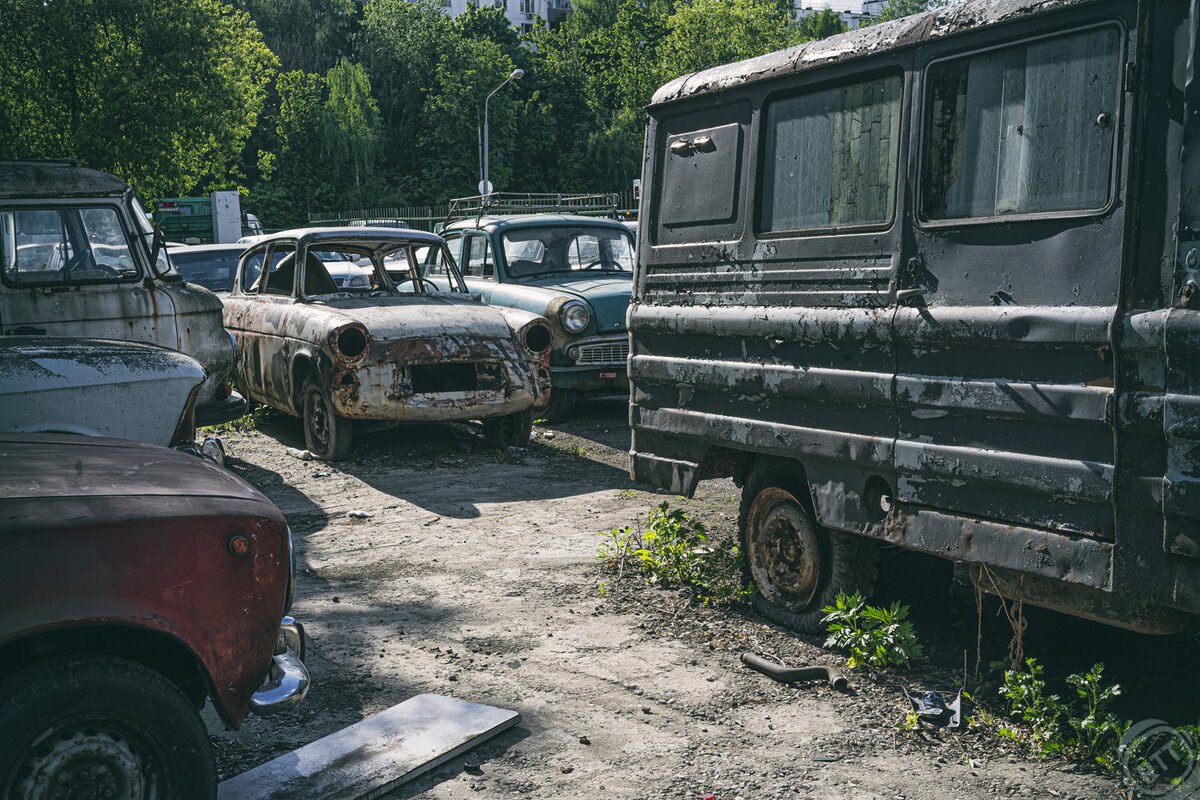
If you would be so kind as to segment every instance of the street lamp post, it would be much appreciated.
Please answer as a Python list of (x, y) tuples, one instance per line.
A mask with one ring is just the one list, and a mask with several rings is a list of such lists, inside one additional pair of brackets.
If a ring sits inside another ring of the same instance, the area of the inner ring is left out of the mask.
[(492, 189), (489, 179), (489, 165), (488, 161), (489, 147), (488, 105), (491, 97), (511, 81), (521, 79), (524, 75), (523, 70), (518, 68), (513, 70), (507, 78), (489, 94), (485, 100), (482, 133), (482, 178), (478, 188), (482, 195), (492, 194)]

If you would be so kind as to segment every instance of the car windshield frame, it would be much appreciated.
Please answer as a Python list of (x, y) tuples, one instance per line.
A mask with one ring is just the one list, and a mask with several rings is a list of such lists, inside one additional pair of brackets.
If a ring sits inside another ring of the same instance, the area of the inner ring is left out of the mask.
[[(505, 275), (514, 282), (534, 281), (561, 275), (619, 275), (632, 277), (635, 257), (635, 239), (627, 227), (583, 223), (571, 224), (522, 225), (504, 229), (499, 235)], [(598, 268), (570, 265), (573, 249), (577, 260), (582, 261), (584, 256), (579, 250), (579, 239), (584, 236), (595, 236), (598, 260), (592, 263), (605, 265)], [(626, 242), (625, 253), (618, 255), (603, 252), (605, 240)], [(550, 263), (550, 269), (536, 269), (537, 265), (547, 263), (546, 259), (560, 259)], [(547, 252), (550, 240), (554, 242), (554, 252)], [(522, 244), (520, 252), (511, 245)], [(627, 259), (628, 267), (620, 266)]]
[[(469, 294), (445, 241), (423, 241), (402, 239), (389, 243), (385, 240), (357, 239), (327, 239), (319, 238), (298, 243), (307, 260), (307, 254), (355, 254), (371, 260), (370, 271), (376, 283), (369, 287), (340, 287), (334, 292), (313, 293), (307, 290), (302, 277), (297, 292), (298, 298), (307, 299), (339, 296), (358, 297), (377, 297), (381, 296), (412, 297), (444, 293), (441, 289), (430, 291), (422, 286), (436, 285), (415, 270), (415, 250), (426, 247), (439, 247), (449, 268), (448, 273), (452, 278), (449, 293)], [(400, 281), (393, 279), (385, 264), (386, 260), (403, 250), (406, 264), (404, 268), (416, 280)], [(399, 285), (412, 282), (413, 292), (401, 291)], [(352, 263), (353, 259), (347, 259), (346, 263)]]

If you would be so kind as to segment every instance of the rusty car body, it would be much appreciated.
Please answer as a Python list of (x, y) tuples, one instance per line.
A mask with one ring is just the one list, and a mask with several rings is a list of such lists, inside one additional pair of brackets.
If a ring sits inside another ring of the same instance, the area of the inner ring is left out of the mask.
[(69, 161), (0, 161), (0, 331), (6, 336), (66, 336), (141, 341), (181, 351), (199, 361), (208, 373), (196, 407), (198, 424), (211, 425), (242, 415), (245, 401), (229, 386), (234, 360), (232, 343), (221, 322), (221, 302), (209, 290), (185, 283), (156, 242), (152, 227), (128, 183), (114, 175), (80, 167)]
[[(627, 226), (613, 219), (582, 213), (586, 211), (615, 213), (615, 201), (607, 195), (515, 195), (500, 194), (452, 201), (451, 213), (463, 217), (447, 223), (441, 232), (460, 267), (470, 293), (488, 304), (521, 309), (546, 316), (553, 328), (556, 343), (550, 354), (551, 392), (547, 405), (537, 413), (552, 423), (569, 418), (579, 395), (587, 393), (624, 393), (628, 386), (626, 367), (629, 349), (626, 319), (632, 287), (634, 237)], [(446, 282), (446, 276), (425, 271), (426, 276), (438, 284)]]
[(658, 89), (649, 108), (635, 294), (631, 309), (631, 475), (688, 496), (702, 479), (731, 475), (742, 487), (741, 536), (762, 612), (803, 631), (820, 628), (821, 608), (841, 589), (870, 588), (879, 541), (966, 563), (982, 589), (1118, 626), (1162, 634), (1194, 626), (1200, 609), (1200, 215), (1200, 3), (1121, 0), (978, 0), (950, 6), (677, 79)]
[(0, 582), (7, 596), (0, 613), (0, 797), (216, 797), (215, 760), (207, 729), (198, 712), (208, 699), (224, 724), (236, 729), (248, 713), (269, 714), (289, 709), (302, 700), (309, 686), (302, 628), (287, 615), (296, 590), (292, 537), (281, 512), (253, 486), (211, 463), (166, 448), (120, 440), (63, 434), (0, 434)]
[[(553, 339), (548, 323), (536, 314), (481, 305), (471, 299), (440, 236), (411, 230), (346, 227), (284, 231), (252, 245), (242, 257), (233, 291), (225, 302), (225, 324), (236, 340), (241, 385), (252, 399), (303, 418), (308, 448), (322, 458), (343, 458), (351, 447), (351, 420), (402, 422), (481, 420), (493, 434), (519, 447), (530, 440), (533, 407), (548, 383), (544, 359)], [(338, 287), (323, 264), (329, 253), (343, 253), (370, 260), (370, 285), (364, 288)], [(440, 288), (419, 274), (415, 266), (432, 260), (444, 265), (451, 283)], [(385, 267), (384, 260), (403, 250), (405, 272)]]

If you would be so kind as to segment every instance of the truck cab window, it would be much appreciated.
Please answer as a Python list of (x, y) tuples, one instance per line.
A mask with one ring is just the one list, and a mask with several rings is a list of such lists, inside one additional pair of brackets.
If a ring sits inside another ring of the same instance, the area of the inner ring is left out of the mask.
[(931, 65), (924, 111), (926, 148), (922, 169), (922, 210), (925, 220), (981, 218), (1030, 213), (1095, 210), (1105, 207), (1109, 200), (1119, 98), (1120, 36), (1116, 27), (1106, 27), (988, 51)]
[(771, 232), (836, 229), (845, 227), (886, 225), (894, 212), (900, 124), (901, 75), (888, 76), (779, 99), (767, 105), (762, 178), (760, 185), (760, 231)]

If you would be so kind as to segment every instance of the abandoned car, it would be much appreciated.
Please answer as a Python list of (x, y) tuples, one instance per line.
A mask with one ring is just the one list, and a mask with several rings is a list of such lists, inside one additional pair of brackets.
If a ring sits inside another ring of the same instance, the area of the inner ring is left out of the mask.
[(215, 758), (206, 726), (198, 711), (208, 699), (225, 725), (236, 729), (248, 713), (274, 714), (300, 703), (308, 689), (303, 630), (288, 614), (296, 590), (292, 537), (281, 512), (254, 487), (215, 465), (165, 448), (120, 440), (63, 434), (0, 434), (0, 581), (8, 598), (0, 610), (0, 797), (216, 798)]
[(185, 283), (168, 258), (129, 184), (113, 175), (77, 166), (72, 161), (0, 161), (0, 330), (4, 335), (88, 337), (146, 342), (181, 351), (199, 361), (208, 373), (196, 405), (197, 424), (210, 425), (243, 415), (246, 403), (229, 384), (235, 360), (231, 341), (221, 322), (221, 301), (206, 289)]
[(174, 244), (167, 246), (170, 261), (188, 283), (202, 286), (220, 297), (231, 292), (239, 258), (246, 245), (234, 244), (186, 245)]
[[(587, 392), (626, 392), (628, 343), (626, 324), (634, 262), (634, 238), (628, 227), (615, 220), (578, 213), (538, 213), (544, 208), (562, 208), (567, 211), (613, 210), (606, 196), (581, 196), (578, 203), (562, 195), (490, 196), (453, 201), (452, 212), (467, 217), (448, 223), (442, 231), (471, 294), (489, 304), (521, 309), (544, 315), (553, 325), (556, 343), (550, 355), (552, 389), (547, 407), (538, 413), (552, 423), (569, 417), (579, 394)], [(440, 286), (448, 284), (448, 277), (425, 264), (422, 274)]]
[[(241, 387), (254, 400), (303, 418), (307, 448), (320, 458), (340, 459), (350, 452), (354, 419), (399, 423), (481, 419), (490, 435), (520, 447), (530, 440), (533, 407), (549, 384), (544, 359), (553, 342), (548, 321), (533, 313), (484, 306), (471, 299), (440, 236), (411, 230), (346, 227), (288, 231), (271, 235), (248, 249), (239, 263), (239, 277), (225, 305), (225, 323), (236, 342)], [(368, 286), (337, 286), (324, 265), (330, 253), (368, 259), (372, 267)], [(383, 262), (400, 250), (407, 266), (435, 262), (445, 278), (440, 286), (411, 267), (401, 272)]]
[(814, 633), (838, 591), (870, 590), (878, 541), (964, 563), (982, 590), (1138, 631), (1163, 634), (1195, 626), (1200, 608), (1200, 249), (1200, 3), (1122, 0), (990, 0), (949, 6), (676, 79), (658, 90), (649, 106), (635, 296), (631, 306), (631, 473), (636, 479), (691, 496), (700, 480), (731, 475), (742, 488), (741, 536), (760, 611), (777, 621)]
[(194, 410), (206, 374), (199, 362), (177, 351), (139, 342), (39, 336), (35, 337), (0, 337), (0, 432), (60, 432), (125, 439), (171, 447), (208, 456), (219, 463), (224, 461), (223, 445), (210, 436), (197, 446)]

